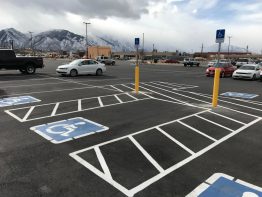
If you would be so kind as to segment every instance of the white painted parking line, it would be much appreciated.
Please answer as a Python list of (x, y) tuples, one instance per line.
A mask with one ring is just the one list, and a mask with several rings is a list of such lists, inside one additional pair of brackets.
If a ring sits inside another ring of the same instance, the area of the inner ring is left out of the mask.
[(164, 170), (151, 156), (136, 140), (131, 136), (129, 136), (129, 138), (133, 143), (141, 152), (147, 159), (160, 173), (163, 172), (164, 172)]
[[(192, 151), (192, 155), (177, 163), (167, 169), (164, 170), (148, 153), (134, 138), (135, 135), (149, 131), (153, 129), (158, 129), (161, 133), (170, 138), (174, 139), (172, 136), (167, 136), (165, 131), (159, 127), (176, 122), (180, 122), (183, 126), (185, 124), (180, 121), (191, 117), (196, 116), (200, 114), (208, 112), (209, 110), (204, 111), (200, 112), (172, 121), (159, 125), (134, 133), (115, 139), (93, 146), (71, 153), (70, 152), (70, 156), (83, 165), (95, 174), (97, 175), (123, 193), (128, 196), (133, 196), (137, 193), (164, 177), (170, 173), (183, 166), (193, 160), (199, 157), (210, 150), (244, 130), (262, 120), (262, 118), (259, 118), (249, 123), (229, 134), (218, 140), (213, 139), (205, 134), (203, 134), (214, 142), (201, 150), (195, 153)], [(111, 180), (104, 174), (98, 173), (97, 169), (86, 161), (81, 158), (78, 154), (91, 150), (97, 147), (101, 147), (111, 143), (126, 139), (126, 138), (130, 139), (143, 154), (158, 170), (160, 173), (140, 184), (131, 189), (127, 189), (120, 183), (115, 182), (113, 176)], [(171, 140), (175, 143), (184, 146), (184, 150), (187, 150), (187, 152), (190, 152), (188, 148), (181, 143), (176, 140)], [(203, 135), (202, 131), (200, 134)], [(194, 131), (196, 129), (191, 129)], [(191, 127), (186, 126), (189, 128)]]
[(56, 104), (51, 114), (51, 116), (55, 116), (60, 103), (56, 103)]
[(120, 92), (125, 92), (120, 89), (112, 85), (109, 86), (116, 90)]
[(155, 128), (167, 137), (178, 145), (192, 155), (195, 154), (194, 152), (184, 145), (170, 135), (160, 128), (158, 127)]
[(244, 125), (246, 124), (242, 122), (232, 118), (228, 117), (224, 115), (222, 115), (212, 111), (209, 111), (209, 113), (211, 113), (215, 115), (219, 116), (232, 121), (240, 124)]
[(233, 132), (235, 131), (231, 129), (222, 125), (208, 119), (200, 116), (198, 115), (195, 116), (201, 119), (211, 123), (215, 125), (225, 129), (229, 131)]
[(99, 100), (100, 107), (103, 107), (104, 105), (100, 97), (98, 97), (98, 102)]
[(32, 108), (31, 106), (29, 110), (23, 118), (23, 119), (21, 120), (26, 121), (29, 116), (32, 112), (34, 110), (35, 106), (32, 106)]
[[(144, 100), (152, 99), (152, 98), (148, 96), (149, 97), (138, 99), (136, 98), (131, 95), (129, 95), (126, 93), (122, 93), (118, 94), (106, 95), (98, 97), (94, 97), (79, 99), (75, 100), (63, 101), (55, 103), (50, 103), (39, 105), (35, 105), (33, 109), (30, 107), (14, 108), (16, 109), (5, 110), (5, 112), (14, 118), (21, 122), (26, 122), (34, 120), (37, 120), (50, 117), (66, 115), (66, 114), (77, 113), (75, 112), (85, 111), (102, 108), (103, 107), (108, 107), (117, 105), (141, 101)], [(54, 105), (54, 107), (50, 112), (50, 116), (45, 116), (34, 118), (30, 118), (30, 114), (31, 114), (33, 110), (37, 110), (38, 108), (36, 107), (47, 106), (51, 106)], [(71, 102), (76, 103), (76, 108), (78, 109), (74, 111), (74, 110), (58, 114), (57, 111), (63, 103), (69, 103)], [(82, 106), (82, 101), (85, 100), (90, 100), (93, 99), (97, 99), (97, 107), (92, 107), (83, 109)], [(118, 97), (119, 99), (120, 100), (116, 99), (115, 103), (107, 105), (104, 104), (101, 98), (104, 98), (111, 97), (113, 96), (116, 98)], [(28, 114), (28, 118), (24, 119), (16, 115), (16, 111), (22, 110), (24, 109)], [(119, 97), (121, 95), (126, 95), (133, 99), (129, 101), (122, 101)]]
[(35, 84), (23, 85), (19, 85), (5, 86), (2, 87), (6, 88), (16, 88), (25, 87), (40, 86), (52, 85), (63, 84), (70, 84), (70, 82), (60, 82), (58, 83), (47, 83)]
[(99, 161), (104, 172), (106, 176), (110, 179), (112, 179), (112, 176), (109, 169), (103, 156), (101, 152), (99, 147), (95, 147), (94, 149)]
[(137, 98), (133, 96), (128, 93), (125, 94), (135, 100), (139, 100)]
[(113, 96), (120, 102), (118, 103), (123, 103), (123, 101), (116, 95)]
[(194, 131), (195, 132), (196, 132), (205, 137), (215, 142), (217, 141), (217, 140), (210, 136), (200, 131), (195, 128), (192, 127), (188, 125), (183, 122), (179, 121), (177, 121), (178, 123)]

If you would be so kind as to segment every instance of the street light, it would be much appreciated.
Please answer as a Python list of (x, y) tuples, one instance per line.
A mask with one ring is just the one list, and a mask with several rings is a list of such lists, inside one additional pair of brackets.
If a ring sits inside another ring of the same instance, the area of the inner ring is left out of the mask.
[(230, 48), (231, 40), (232, 36), (228, 36), (229, 40), (228, 51), (228, 58), (229, 60), (229, 56)]
[(86, 47), (88, 47), (88, 43), (87, 32), (87, 25), (90, 25), (92, 23), (88, 22), (83, 22), (84, 25), (85, 23), (86, 29)]

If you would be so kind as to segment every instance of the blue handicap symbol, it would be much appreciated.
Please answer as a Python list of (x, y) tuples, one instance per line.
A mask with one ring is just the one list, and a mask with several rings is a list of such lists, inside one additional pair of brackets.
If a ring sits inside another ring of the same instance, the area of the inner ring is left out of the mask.
[(0, 107), (5, 107), (15, 105), (19, 105), (28, 103), (39, 102), (40, 100), (30, 96), (20, 96), (18, 97), (11, 97), (0, 99)]
[(222, 30), (217, 30), (216, 37), (216, 39), (224, 39), (225, 35), (225, 29), (220, 29)]
[(109, 129), (109, 128), (99, 124), (83, 118), (79, 117), (75, 118), (74, 118), (57, 122), (36, 126), (31, 128), (31, 129), (51, 142), (56, 144), (65, 142), (74, 139), (82, 137), (99, 132), (105, 131)]
[(249, 187), (228, 179), (224, 177), (221, 177), (218, 179), (212, 184), (203, 192), (198, 196), (201, 197), (262, 197), (262, 192), (257, 190), (254, 188)]
[(228, 92), (221, 94), (222, 96), (233, 97), (247, 99), (252, 99), (258, 96), (257, 94), (240, 93), (236, 92)]

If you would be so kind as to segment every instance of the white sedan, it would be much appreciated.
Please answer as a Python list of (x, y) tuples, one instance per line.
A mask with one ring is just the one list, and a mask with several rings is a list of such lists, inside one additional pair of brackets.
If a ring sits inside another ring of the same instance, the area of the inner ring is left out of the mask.
[(234, 72), (232, 78), (233, 76), (233, 79), (241, 78), (246, 79), (250, 79), (255, 80), (259, 78), (260, 76), (261, 66), (256, 64), (245, 64), (235, 71)]
[(91, 74), (102, 75), (106, 70), (105, 64), (103, 64), (91, 59), (77, 59), (68, 64), (59, 66), (58, 67), (56, 70), (57, 73), (61, 75), (69, 75), (73, 77), (77, 76), (78, 75), (84, 75)]

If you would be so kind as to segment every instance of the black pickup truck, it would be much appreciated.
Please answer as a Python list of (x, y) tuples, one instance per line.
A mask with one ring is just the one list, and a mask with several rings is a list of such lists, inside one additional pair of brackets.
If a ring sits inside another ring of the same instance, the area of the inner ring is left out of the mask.
[(43, 58), (39, 57), (16, 57), (15, 53), (13, 50), (5, 49), (0, 49), (0, 69), (13, 70), (18, 70), (22, 73), (29, 74), (34, 74), (37, 67), (38, 68), (43, 68), (44, 66), (43, 62)]

